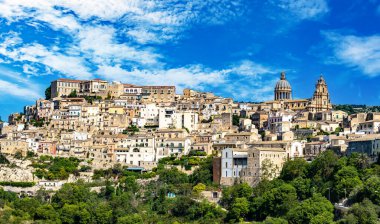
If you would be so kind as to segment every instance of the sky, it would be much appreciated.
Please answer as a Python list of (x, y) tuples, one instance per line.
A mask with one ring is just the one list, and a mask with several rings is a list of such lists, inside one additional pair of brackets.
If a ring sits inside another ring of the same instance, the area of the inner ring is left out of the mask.
[(380, 105), (380, 4), (380, 0), (245, 0), (95, 0), (0, 0), (0, 113), (4, 121), (9, 113), (22, 111), (23, 105), (31, 105), (40, 97), (44, 97), (44, 91), (51, 81), (61, 78), (68, 78), (85, 80), (95, 78), (140, 85), (176, 85), (178, 94), (186, 87), (202, 91), (211, 91), (218, 95), (233, 98), (237, 101), (250, 101), (255, 102), (273, 99), (274, 85), (284, 70), (293, 90), (293, 98), (308, 98), (312, 96), (317, 79), (322, 73), (328, 85), (332, 104), (357, 104)]

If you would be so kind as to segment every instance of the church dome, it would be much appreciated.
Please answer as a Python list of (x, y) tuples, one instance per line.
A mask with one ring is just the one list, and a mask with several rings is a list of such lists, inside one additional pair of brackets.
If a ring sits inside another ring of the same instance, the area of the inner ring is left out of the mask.
[(281, 78), (276, 84), (275, 89), (278, 90), (291, 90), (291, 88), (290, 83), (286, 80), (285, 75), (285, 74), (283, 71), (281, 74)]

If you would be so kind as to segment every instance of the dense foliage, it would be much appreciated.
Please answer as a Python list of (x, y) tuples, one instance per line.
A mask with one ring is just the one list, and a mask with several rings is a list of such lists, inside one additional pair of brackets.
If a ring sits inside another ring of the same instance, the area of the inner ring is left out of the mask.
[(1, 181), (0, 184), (0, 186), (5, 186), (20, 187), (24, 188), (27, 187), (32, 187), (36, 184), (33, 182), (15, 182), (5, 181)]
[(9, 164), (9, 160), (2, 154), (0, 152), (0, 164)]
[(50, 180), (63, 180), (68, 178), (70, 174), (78, 174), (78, 167), (80, 160), (76, 158), (72, 157), (68, 158), (60, 157), (42, 156), (36, 161), (34, 161), (32, 165), (36, 170), (34, 174), (39, 178), (44, 178)]
[(85, 183), (65, 184), (50, 200), (48, 192), (40, 190), (34, 198), (19, 198), (14, 194), (0, 190), (0, 223), (18, 223), (28, 220), (37, 223), (136, 223), (183, 223), (187, 222), (206, 223), (222, 223), (227, 213), (221, 207), (200, 199), (200, 192), (206, 189), (206, 183), (211, 183), (212, 173), (210, 173), (211, 158), (202, 162), (201, 166), (202, 170), (197, 169), (193, 175), (189, 176), (175, 168), (167, 169), (159, 167), (156, 171), (159, 175), (158, 179), (150, 180), (143, 186), (136, 181), (142, 174), (126, 171), (125, 167), (117, 166), (111, 169), (95, 171), (109, 179), (98, 194)]
[(380, 112), (380, 106), (376, 106), (358, 105), (345, 104), (343, 105), (334, 105), (333, 108), (335, 110), (341, 110), (347, 112), (350, 116), (350, 114), (361, 113), (376, 112)]
[(51, 98), (51, 84), (50, 86), (46, 88), (45, 93), (45, 98), (46, 100), (50, 100)]
[[(380, 189), (380, 166), (376, 164), (369, 165), (368, 158), (358, 154), (340, 158), (331, 151), (326, 151), (310, 163), (300, 159), (288, 161), (284, 164), (280, 177), (271, 181), (263, 181), (253, 189), (246, 184), (240, 184), (226, 188), (223, 192), (222, 204), (228, 209), (227, 221), (232, 222), (247, 220), (261, 221), (265, 223), (334, 223), (376, 223), (379, 215)], [(333, 204), (343, 202), (341, 208), (334, 208)]]
[[(199, 167), (190, 175), (185, 174), (174, 167), (170, 168), (161, 164), (155, 170), (153, 178), (129, 171), (119, 165), (107, 170), (95, 170), (98, 178), (104, 177), (103, 186), (100, 191), (93, 191), (90, 185), (84, 183), (66, 184), (50, 198), (50, 193), (40, 190), (34, 198), (27, 197), (19, 198), (14, 194), (0, 190), (0, 223), (20, 223), (24, 221), (30, 221), (35, 223), (171, 223), (235, 223), (247, 221), (255, 223), (276, 224), (330, 223), (345, 224), (377, 223), (380, 211), (379, 207), (380, 199), (380, 164), (370, 164), (367, 157), (357, 154), (340, 158), (331, 151), (326, 151), (310, 163), (300, 159), (291, 160), (286, 162), (280, 176), (276, 179), (263, 181), (255, 187), (242, 183), (223, 189), (223, 195), (220, 205), (208, 202), (201, 197), (201, 191), (215, 188), (212, 182), (212, 158), (208, 157), (200, 162)], [(333, 204), (337, 202), (344, 202), (338, 206)], [(48, 159), (53, 162), (53, 157)]]

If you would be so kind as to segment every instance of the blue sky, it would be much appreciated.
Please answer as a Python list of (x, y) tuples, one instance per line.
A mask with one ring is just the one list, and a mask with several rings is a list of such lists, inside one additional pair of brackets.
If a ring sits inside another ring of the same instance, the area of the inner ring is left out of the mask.
[(294, 98), (308, 98), (312, 96), (315, 83), (321, 73), (325, 76), (333, 103), (340, 104), (344, 103), (380, 105), (380, 21), (380, 0), (347, 1), (311, 0), (269, 0), (265, 1), (245, 0), (195, 0), (191, 1), (169, 0), (52, 0), (0, 0), (0, 115), (4, 118), (9, 113), (22, 110), (23, 105), (31, 104), (39, 97), (43, 97), (45, 89), (51, 81), (61, 77), (81, 79), (99, 78), (143, 85), (176, 85), (179, 92), (188, 87), (204, 91), (212, 91), (217, 94), (243, 101), (261, 101), (273, 99), (273, 85), (279, 77), (279, 73), (284, 70), (293, 88)]

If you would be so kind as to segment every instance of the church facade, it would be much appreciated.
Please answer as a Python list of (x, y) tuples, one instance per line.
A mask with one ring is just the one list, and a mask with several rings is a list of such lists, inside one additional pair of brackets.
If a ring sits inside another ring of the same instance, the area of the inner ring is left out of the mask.
[(272, 109), (279, 110), (283, 109), (297, 111), (303, 111), (307, 112), (316, 113), (331, 110), (332, 106), (328, 90), (327, 84), (322, 75), (321, 75), (316, 84), (314, 93), (312, 99), (292, 99), (292, 89), (290, 83), (286, 80), (286, 76), (283, 71), (280, 76), (280, 80), (276, 83), (274, 91), (274, 100), (265, 102), (266, 104), (270, 105)]

